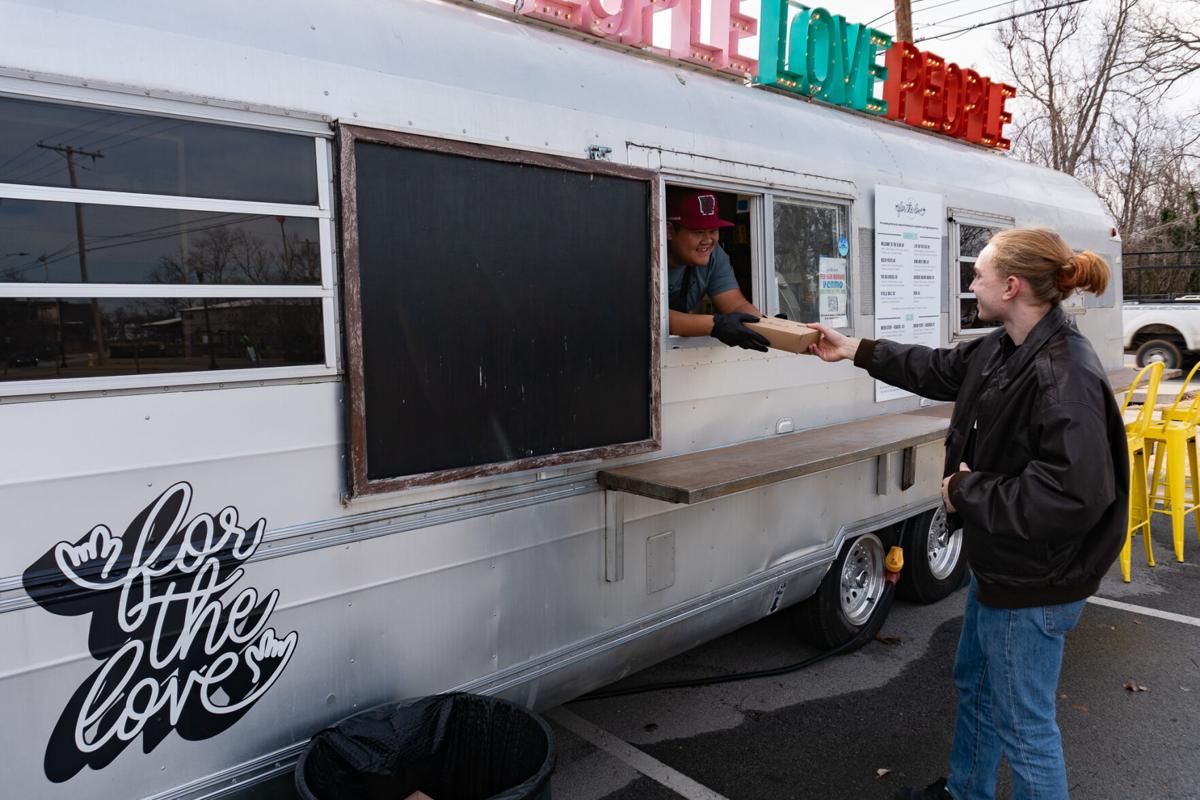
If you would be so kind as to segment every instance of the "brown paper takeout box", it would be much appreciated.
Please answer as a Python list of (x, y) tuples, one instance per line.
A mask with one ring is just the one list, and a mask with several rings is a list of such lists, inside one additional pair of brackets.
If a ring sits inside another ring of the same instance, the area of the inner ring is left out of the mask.
[(820, 333), (816, 330), (798, 322), (772, 317), (762, 317), (758, 323), (746, 323), (746, 327), (764, 336), (770, 342), (770, 347), (795, 353), (807, 354), (809, 345), (818, 342)]

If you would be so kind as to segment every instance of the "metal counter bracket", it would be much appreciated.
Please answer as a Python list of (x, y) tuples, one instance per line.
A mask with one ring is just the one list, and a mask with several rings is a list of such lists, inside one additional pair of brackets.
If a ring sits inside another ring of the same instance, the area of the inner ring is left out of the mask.
[(605, 521), (604, 544), (605, 578), (606, 582), (617, 582), (623, 580), (624, 574), (624, 492), (619, 491), (605, 490)]
[(889, 488), (889, 465), (890, 453), (882, 453), (876, 457), (876, 494), (881, 496), (888, 494)]
[(916, 456), (914, 447), (908, 447), (903, 450), (902, 460), (901, 483), (901, 490), (903, 491), (912, 487), (915, 483)]

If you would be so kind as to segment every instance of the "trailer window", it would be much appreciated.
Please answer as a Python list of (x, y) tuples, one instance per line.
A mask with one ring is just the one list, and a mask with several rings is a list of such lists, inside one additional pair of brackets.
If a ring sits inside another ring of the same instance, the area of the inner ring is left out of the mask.
[(968, 290), (973, 280), (975, 264), (980, 253), (994, 233), (1013, 226), (1011, 220), (987, 219), (953, 211), (951, 215), (951, 247), (955, 257), (951, 259), (952, 274), (950, 278), (951, 284), (957, 288), (957, 307), (955, 317), (955, 334), (961, 336), (968, 336), (986, 332), (998, 326), (999, 322), (979, 320), (976, 296)]
[(189, 120), (0, 97), (0, 183), (295, 204), (317, 204), (317, 178), (311, 138)]
[(333, 298), (328, 232), (332, 230), (328, 203), (321, 204), (317, 176), (327, 145), (314, 137), (197, 121), (0, 97), (0, 376), (6, 395), (228, 381), (214, 373), (237, 370), (248, 379), (311, 375), (330, 371)]
[(776, 307), (770, 309), (771, 313), (780, 313), (792, 320), (804, 322), (820, 322), (839, 328), (849, 328), (849, 205), (774, 197), (772, 205), (772, 227), (776, 296)]
[(341, 157), (351, 449), (352, 489), (361, 494), (648, 450), (658, 447), (657, 304), (658, 295), (653, 173), (612, 165), (342, 126)]

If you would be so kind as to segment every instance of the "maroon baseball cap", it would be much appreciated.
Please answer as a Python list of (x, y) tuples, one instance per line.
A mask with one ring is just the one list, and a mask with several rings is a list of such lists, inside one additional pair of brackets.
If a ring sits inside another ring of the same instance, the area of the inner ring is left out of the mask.
[(684, 228), (694, 230), (705, 230), (730, 227), (735, 224), (719, 217), (718, 199), (715, 193), (709, 190), (697, 189), (667, 188), (667, 220)]

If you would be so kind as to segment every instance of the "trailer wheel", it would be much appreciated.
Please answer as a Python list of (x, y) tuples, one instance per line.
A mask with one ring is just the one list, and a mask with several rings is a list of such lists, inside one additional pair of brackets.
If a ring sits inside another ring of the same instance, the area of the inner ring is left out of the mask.
[(888, 608), (880, 608), (885, 586), (885, 549), (880, 537), (872, 532), (860, 536), (847, 544), (838, 555), (813, 596), (795, 607), (793, 622), (801, 638), (813, 645), (823, 649), (831, 649), (846, 643), (871, 622), (876, 613), (886, 613)]
[(962, 550), (963, 529), (949, 530), (944, 508), (938, 507), (907, 519), (904, 524), (903, 541), (905, 563), (897, 589), (897, 596), (907, 600), (927, 604), (941, 600), (962, 586), (967, 576), (967, 566)]
[(1163, 368), (1167, 370), (1180, 368), (1182, 361), (1182, 355), (1179, 347), (1174, 343), (1165, 339), (1152, 339), (1141, 344), (1136, 351), (1136, 362), (1139, 368), (1155, 362), (1163, 362)]

